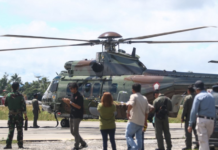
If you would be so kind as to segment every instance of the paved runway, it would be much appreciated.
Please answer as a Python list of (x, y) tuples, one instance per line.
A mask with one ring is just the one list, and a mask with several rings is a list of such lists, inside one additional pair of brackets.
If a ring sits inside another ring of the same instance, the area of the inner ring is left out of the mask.
[[(60, 127), (60, 125), (56, 128), (54, 128), (57, 122), (53, 121), (38, 121), (38, 125), (42, 127), (45, 126), (49, 126), (54, 127), (52, 128), (29, 128), (28, 131), (24, 131), (24, 140), (28, 141), (47, 140), (69, 140), (73, 139), (69, 128), (64, 128)], [(82, 121), (80, 127), (80, 132), (82, 137), (87, 140), (94, 140), (102, 139), (99, 129), (99, 122), (97, 121), (93, 122), (89, 121)], [(184, 128), (181, 128), (181, 124), (173, 123), (170, 126), (171, 137), (174, 139), (179, 139), (184, 138)], [(125, 128), (127, 123), (116, 123), (117, 128), (116, 131), (116, 139), (119, 140), (125, 139)], [(155, 138), (155, 134), (153, 126), (149, 123), (147, 131), (145, 133), (145, 138), (147, 139), (151, 139)], [(4, 141), (7, 137), (8, 132), (8, 128), (0, 128), (0, 139), (4, 139)], [(0, 127), (7, 127), (7, 121), (5, 120), (1, 120), (0, 123)], [(28, 121), (29, 126), (32, 126), (32, 121)], [(15, 134), (14, 138), (16, 141), (16, 134), (17, 132), (15, 130)]]

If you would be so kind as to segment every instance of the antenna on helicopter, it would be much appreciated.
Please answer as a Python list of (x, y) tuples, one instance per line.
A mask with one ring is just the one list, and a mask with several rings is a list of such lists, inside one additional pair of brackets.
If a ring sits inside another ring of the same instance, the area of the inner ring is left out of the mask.
[(135, 57), (136, 53), (136, 48), (134, 47), (132, 51), (132, 57)]

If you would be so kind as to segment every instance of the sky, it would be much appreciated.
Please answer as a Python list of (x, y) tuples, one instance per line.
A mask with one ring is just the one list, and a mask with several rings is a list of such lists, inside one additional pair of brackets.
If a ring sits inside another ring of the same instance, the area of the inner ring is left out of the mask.
[[(0, 35), (11, 34), (39, 36), (84, 39), (96, 39), (101, 34), (108, 31), (113, 31), (119, 33), (125, 38), (147, 35), (202, 26), (218, 26), (218, 2), (215, 0), (164, 0), (112, 0), (108, 1), (98, 0), (85, 0), (81, 1), (71, 0), (40, 0), (36, 1), (24, 0), (18, 0), (14, 1), (6, 0), (0, 0)], [(142, 44), (120, 45), (120, 48), (126, 50), (127, 53), (131, 53), (133, 47), (136, 47), (136, 53), (141, 57), (140, 59), (148, 69), (152, 69), (173, 71), (173, 70), (185, 72), (207, 73), (218, 74), (218, 64), (207, 63), (210, 60), (218, 60), (218, 43), (201, 43), (195, 44)], [(95, 59), (95, 53), (101, 51), (101, 46), (66, 47), (62, 48), (41, 49), (0, 52), (0, 79), (6, 71), (10, 76), (17, 72), (22, 78), (23, 82), (29, 82), (36, 80), (35, 76), (42, 76), (47, 77), (51, 80), (55, 77), (57, 72), (63, 71), (65, 62), (73, 60), (91, 59)], [(52, 40), (0, 37), (0, 49), (45, 46), (81, 43), (82, 42)], [(211, 27), (204, 29), (146, 39), (147, 40), (161, 40), (165, 41), (170, 40), (218, 40), (218, 28)]]

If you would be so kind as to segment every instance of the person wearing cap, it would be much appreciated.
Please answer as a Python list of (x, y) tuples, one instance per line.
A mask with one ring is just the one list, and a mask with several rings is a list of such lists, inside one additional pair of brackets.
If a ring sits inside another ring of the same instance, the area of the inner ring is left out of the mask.
[[(185, 150), (192, 149), (192, 133), (189, 133), (187, 129), (188, 129), (189, 122), (191, 109), (192, 107), (193, 102), (195, 95), (195, 90), (194, 90), (192, 85), (190, 85), (189, 87), (188, 85), (187, 91), (187, 95), (184, 100), (183, 106), (183, 110), (181, 118), (181, 122), (185, 122), (185, 129), (184, 127), (185, 133), (185, 137), (186, 137), (185, 141), (186, 147), (181, 150)], [(198, 142), (198, 139), (196, 129), (195, 130), (196, 123), (193, 123), (193, 126), (192, 126), (194, 133), (196, 141)], [(197, 149), (199, 147), (198, 143), (194, 148), (195, 149)]]
[(157, 117), (157, 114), (163, 105), (165, 105), (165, 103), (167, 103), (166, 106), (167, 111), (171, 111), (172, 109), (172, 103), (169, 98), (160, 93), (159, 90), (155, 90), (154, 95), (154, 96), (158, 98), (156, 98), (153, 103), (155, 114), (155, 131), (158, 147), (159, 148), (155, 150), (164, 150), (165, 148), (164, 149), (163, 137), (162, 133), (164, 133), (165, 138), (167, 145), (167, 150), (171, 150), (172, 147), (171, 136), (169, 129), (169, 125), (168, 114), (165, 115), (164, 119), (161, 119)]
[(39, 128), (39, 126), (37, 124), (38, 116), (40, 112), (40, 110), (38, 100), (38, 94), (36, 93), (32, 96), (34, 96), (34, 99), (32, 101), (33, 113), (34, 117), (33, 126), (35, 128)]
[(195, 96), (193, 104), (191, 111), (189, 125), (188, 130), (191, 134), (192, 130), (192, 127), (194, 123), (196, 120), (197, 118), (197, 124), (196, 122), (197, 128), (196, 126), (199, 142), (199, 146), (200, 144), (199, 150), (209, 150), (209, 139), (212, 134), (214, 129), (215, 109), (215, 101), (213, 96), (209, 93), (205, 91), (204, 84), (202, 81), (199, 80), (195, 82), (194, 87), (195, 90), (197, 95)]

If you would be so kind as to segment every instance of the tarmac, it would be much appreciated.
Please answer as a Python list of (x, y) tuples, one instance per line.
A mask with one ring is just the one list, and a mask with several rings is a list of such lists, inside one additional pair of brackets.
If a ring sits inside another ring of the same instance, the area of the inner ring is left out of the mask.
[[(30, 126), (32, 126), (33, 122), (29, 120), (28, 125), (29, 127), (27, 131), (24, 131), (24, 141), (56, 141), (73, 140), (73, 136), (71, 135), (70, 130), (69, 128), (65, 128), (59, 127), (61, 126), (55, 127), (56, 123), (55, 121), (38, 121), (38, 126), (39, 124), (40, 128), (31, 128)], [(102, 138), (101, 134), (99, 130), (99, 122), (97, 121), (82, 121), (80, 125), (80, 133), (82, 137), (86, 140), (101, 140)], [(171, 123), (170, 126), (171, 138), (174, 139), (184, 139), (184, 127), (185, 126), (181, 127), (181, 124), (175, 123)], [(117, 122), (116, 125), (116, 137), (115, 135), (116, 140), (125, 140), (125, 130), (127, 123), (123, 122)], [(7, 137), (8, 131), (7, 125), (7, 121), (5, 120), (1, 120), (0, 123), (0, 139), (4, 141)], [(152, 124), (150, 123), (149, 122), (147, 130), (145, 133), (145, 139), (155, 139), (155, 132)], [(16, 140), (16, 135), (15, 137), (14, 135), (14, 140)], [(16, 129), (15, 131), (15, 135), (17, 134)]]
[[(73, 148), (74, 144), (74, 139), (70, 132), (70, 128), (63, 128), (59, 126), (55, 128), (56, 122), (54, 121), (38, 121), (39, 128), (31, 128), (33, 122), (29, 120), (28, 124), (30, 128), (26, 131), (24, 131), (24, 146), (26, 149), (37, 150), (69, 150)], [(99, 129), (99, 121), (82, 121), (80, 125), (80, 133), (83, 138), (87, 143), (88, 147), (83, 150), (102, 150), (102, 138)], [(184, 136), (184, 128), (181, 128), (181, 124), (171, 123), (170, 126), (170, 130), (172, 138), (173, 150), (180, 150), (185, 147)], [(116, 140), (117, 150), (127, 150), (125, 135), (125, 130), (127, 123), (125, 122), (117, 122), (116, 125), (117, 126), (116, 131), (116, 137), (115, 135)], [(154, 150), (157, 146), (157, 142), (155, 138), (155, 132), (153, 126), (149, 122), (147, 131), (145, 133), (145, 138), (144, 142), (146, 150)], [(6, 140), (8, 132), (7, 124), (7, 120), (0, 120), (0, 140)], [(12, 144), (13, 149), (19, 149), (16, 143)], [(0, 149), (4, 148), (5, 144), (0, 144)], [(17, 131), (15, 130), (14, 140), (16, 140)], [(108, 150), (111, 150), (111, 146), (108, 141)]]

